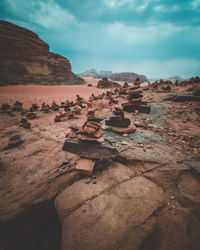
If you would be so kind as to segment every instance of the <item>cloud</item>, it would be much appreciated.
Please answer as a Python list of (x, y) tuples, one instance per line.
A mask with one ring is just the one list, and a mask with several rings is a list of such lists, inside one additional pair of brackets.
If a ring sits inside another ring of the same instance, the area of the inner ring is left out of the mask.
[(29, 1), (25, 0), (1, 0), (0, 4), (1, 14), (1, 18), (15, 23), (30, 29), (38, 33), (40, 37), (50, 45), (50, 50), (61, 54), (69, 58), (72, 63), (72, 67), (75, 72), (80, 72), (95, 67), (100, 70), (103, 69), (110, 69), (114, 71), (134, 71), (140, 73), (145, 73), (151, 77), (155, 77), (170, 73), (191, 76), (198, 73), (197, 66), (199, 66), (200, 54), (200, 0), (167, 0), (103, 0), (99, 1), (87, 0), (33, 0)]

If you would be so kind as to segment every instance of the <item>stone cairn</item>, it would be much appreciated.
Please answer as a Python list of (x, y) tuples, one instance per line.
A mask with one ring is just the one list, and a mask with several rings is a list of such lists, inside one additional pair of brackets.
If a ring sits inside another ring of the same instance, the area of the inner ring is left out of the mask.
[(31, 109), (30, 107), (30, 112), (38, 111), (39, 107), (37, 104), (32, 104)]
[(78, 126), (74, 125), (75, 126), (70, 126), (71, 130), (67, 135), (67, 138), (63, 146), (62, 150), (70, 152), (78, 155), (81, 157), (77, 164), (75, 168), (77, 170), (82, 174), (88, 175), (92, 175), (94, 167), (96, 160), (107, 160), (114, 157), (118, 156), (118, 151), (113, 147), (107, 144), (103, 143), (104, 139), (103, 138), (103, 131), (101, 131), (101, 118), (95, 116), (95, 109), (88, 109), (87, 116), (87, 121), (82, 125)]
[(26, 129), (30, 129), (31, 127), (31, 123), (28, 122), (26, 118), (21, 118), (19, 122), (19, 127), (22, 127)]
[(11, 136), (10, 136), (8, 140), (8, 148), (12, 148), (16, 147), (21, 144), (25, 142), (24, 141), (23, 136), (22, 138), (20, 134), (15, 134)]
[(12, 106), (12, 111), (17, 111), (18, 112), (23, 110), (23, 103), (22, 103), (18, 101), (17, 100), (14, 104), (13, 108)]
[(128, 102), (122, 104), (123, 110), (129, 112), (133, 112), (137, 111), (141, 113), (145, 113), (149, 114), (150, 112), (150, 108), (151, 107), (147, 106), (147, 102), (143, 102), (142, 100), (143, 96), (143, 91), (140, 87), (140, 80), (138, 79), (137, 78), (133, 85), (128, 88), (127, 93), (128, 97), (127, 95)]
[(124, 117), (124, 113), (120, 107), (115, 107), (113, 114), (109, 119), (105, 121), (105, 124), (112, 127), (112, 131), (120, 133), (132, 133), (136, 131), (136, 128), (134, 124), (131, 124), (131, 123), (130, 119)]
[(54, 111), (59, 111), (59, 105), (57, 105), (55, 101), (54, 99), (51, 105), (51, 109)]
[(44, 102), (43, 101), (41, 111), (45, 112), (43, 113), (48, 113), (50, 109), (50, 106)]

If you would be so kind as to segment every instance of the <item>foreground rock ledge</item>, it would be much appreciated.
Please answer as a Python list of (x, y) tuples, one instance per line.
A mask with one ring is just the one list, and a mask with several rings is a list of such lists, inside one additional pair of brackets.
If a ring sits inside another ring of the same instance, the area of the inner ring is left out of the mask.
[(99, 160), (106, 160), (117, 157), (118, 156), (118, 152), (117, 149), (107, 144), (102, 144), (94, 142), (95, 143), (89, 142), (81, 142), (75, 139), (66, 139), (62, 148), (62, 150), (76, 154), (82, 157)]

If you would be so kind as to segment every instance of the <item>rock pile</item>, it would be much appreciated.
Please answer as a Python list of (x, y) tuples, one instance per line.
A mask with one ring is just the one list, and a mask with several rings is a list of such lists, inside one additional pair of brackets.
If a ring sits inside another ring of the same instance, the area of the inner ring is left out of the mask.
[(35, 112), (30, 112), (26, 113), (26, 118), (30, 120), (32, 120), (36, 118), (37, 116)]
[(47, 103), (46, 105), (44, 101), (42, 104), (41, 112), (42, 110), (44, 113), (48, 113), (50, 109), (49, 105)]
[(51, 105), (51, 109), (54, 111), (59, 111), (59, 105), (56, 104), (55, 100), (54, 100)]
[(38, 111), (39, 107), (37, 104), (32, 104), (31, 109), (30, 107), (30, 112)]
[(87, 121), (83, 125), (79, 126), (71, 126), (71, 131), (67, 134), (67, 138), (64, 144), (62, 150), (70, 152), (78, 155), (82, 158), (77, 162), (76, 168), (80, 173), (85, 174), (91, 175), (93, 173), (93, 169), (95, 164), (95, 160), (107, 160), (111, 158), (118, 156), (118, 151), (114, 148), (109, 145), (103, 143), (104, 139), (103, 138), (103, 131), (101, 131), (101, 119), (95, 116), (95, 109), (89, 109), (87, 113)]
[(147, 106), (147, 103), (142, 101), (143, 95), (143, 91), (140, 87), (140, 81), (136, 80), (134, 84), (128, 88), (127, 92), (128, 96), (127, 95), (128, 102), (122, 104), (123, 110), (129, 112), (134, 112), (137, 110), (142, 113), (150, 113), (150, 108), (151, 107)]
[(9, 104), (5, 103), (3, 105), (2, 103), (1, 110), (3, 113), (6, 113), (11, 111), (11, 106)]
[(111, 126), (113, 131), (120, 133), (131, 133), (136, 131), (136, 128), (134, 124), (131, 124), (131, 123), (130, 119), (124, 117), (124, 113), (121, 109), (120, 107), (115, 107), (115, 110), (113, 112), (113, 116), (109, 117), (109, 119), (105, 121), (105, 123), (107, 126)]
[(82, 141), (88, 140), (89, 141), (97, 141), (103, 135), (103, 131), (100, 130), (102, 125), (100, 120), (102, 120), (95, 117), (95, 109), (88, 109), (87, 116), (87, 120), (83, 125), (79, 126), (76, 134), (76, 138)]
[(101, 81), (100, 79), (97, 85), (97, 88), (114, 88), (122, 86), (120, 84), (109, 80), (105, 77), (105, 79), (104, 77)]
[(18, 112), (23, 110), (23, 103), (22, 103), (18, 101), (17, 100), (14, 104), (13, 108), (12, 106), (12, 111), (18, 111)]
[(22, 118), (19, 122), (19, 127), (22, 127), (26, 129), (30, 129), (31, 128), (31, 124), (28, 122), (26, 118)]
[(17, 134), (10, 136), (8, 142), (8, 148), (12, 148), (17, 146), (24, 142), (24, 140), (21, 136), (20, 134)]
[(55, 116), (54, 121), (57, 122), (63, 122), (68, 120), (71, 119), (75, 118), (74, 113), (73, 111), (66, 111), (68, 112), (62, 113), (60, 114)]

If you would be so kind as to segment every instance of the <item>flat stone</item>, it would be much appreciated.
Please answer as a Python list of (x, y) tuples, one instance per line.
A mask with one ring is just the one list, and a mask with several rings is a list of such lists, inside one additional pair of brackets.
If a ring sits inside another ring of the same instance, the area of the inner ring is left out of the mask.
[(136, 126), (134, 124), (130, 124), (127, 128), (113, 127), (112, 126), (112, 131), (119, 133), (123, 133), (121, 134), (126, 133), (132, 133), (136, 131)]
[(181, 200), (184, 204), (188, 204), (193, 203), (200, 204), (200, 179), (198, 175), (191, 174), (186, 172), (179, 177), (178, 182), (179, 196)]
[(129, 176), (133, 175), (133, 171), (129, 168), (122, 164), (117, 162), (115, 162), (115, 163), (111, 165), (102, 172), (96, 172), (97, 185), (93, 185), (90, 181), (88, 184), (85, 183), (85, 179), (81, 179), (73, 184), (58, 195), (55, 200), (55, 206), (59, 216), (60, 220), (63, 221), (66, 215), (70, 214), (73, 210), (74, 209), (78, 207), (82, 204), (93, 198), (112, 186), (113, 185), (125, 180), (129, 178)]
[(121, 120), (115, 120), (117, 121), (111, 120), (106, 120), (105, 123), (107, 126), (119, 127), (126, 128), (130, 125), (130, 120), (127, 118), (125, 118)]
[(140, 113), (144, 113), (149, 114), (151, 110), (150, 107), (151, 106), (142, 106), (138, 105), (134, 105), (132, 106), (124, 106), (123, 109), (124, 111), (131, 112), (135, 112), (137, 109)]
[(94, 166), (95, 165), (95, 161), (90, 159), (85, 158), (81, 158), (77, 163), (75, 169), (81, 174), (88, 175), (92, 175)]
[(143, 98), (143, 95), (139, 94), (133, 94), (128, 96), (128, 100), (132, 100), (139, 99)]
[(127, 93), (128, 95), (132, 95), (139, 94), (143, 92), (142, 89), (137, 89), (133, 90), (128, 90)]
[(118, 156), (118, 152), (117, 149), (107, 144), (102, 144), (93, 142), (81, 142), (75, 139), (66, 139), (62, 149), (64, 151), (70, 152), (81, 156), (87, 158), (92, 159), (107, 160), (111, 158), (114, 158)]
[[(138, 249), (142, 241), (140, 237), (135, 237), (135, 233), (139, 235), (137, 231), (134, 232), (130, 235), (126, 235), (132, 230), (138, 228), (148, 220), (152, 215), (166, 204), (165, 193), (157, 185), (143, 177), (137, 177), (135, 178), (124, 182), (118, 185), (112, 190), (102, 194), (84, 204), (78, 208), (72, 213), (65, 217), (63, 221), (62, 244), (62, 250), (80, 249), (78, 250), (93, 249)], [(150, 235), (151, 229), (149, 233), (146, 232), (145, 235)], [(70, 199), (74, 199), (73, 193)], [(135, 244), (139, 244), (137, 248), (135, 248)], [(146, 238), (144, 235), (142, 238)]]
[[(104, 141), (104, 138), (100, 136), (100, 138), (92, 137), (87, 135), (81, 134), (77, 134), (76, 137), (78, 140), (84, 141), (95, 142), (100, 143)], [(97, 132), (102, 132), (103, 134), (103, 131), (99, 131)], [(70, 136), (69, 138), (71, 138)]]
[(142, 97), (138, 97), (140, 98), (130, 98), (129, 101), (132, 102), (141, 102), (142, 101)]
[(122, 103), (122, 107), (136, 106), (143, 105), (147, 105), (147, 102), (142, 102), (144, 101), (138, 102), (133, 102), (135, 103), (131, 102), (130, 103), (130, 99), (128, 102)]

